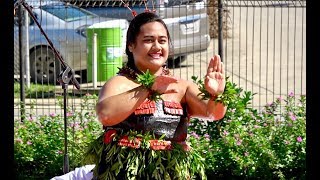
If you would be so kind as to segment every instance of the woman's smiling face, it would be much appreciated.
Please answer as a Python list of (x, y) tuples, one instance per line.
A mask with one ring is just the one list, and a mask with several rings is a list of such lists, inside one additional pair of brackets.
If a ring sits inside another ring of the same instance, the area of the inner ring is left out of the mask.
[(134, 44), (129, 45), (129, 49), (133, 54), (134, 59), (136, 67), (142, 71), (146, 71), (148, 68), (152, 73), (156, 73), (164, 65), (167, 60), (169, 52), (169, 41), (167, 31), (165, 27), (161, 23), (157, 22), (151, 22), (145, 24), (141, 26), (139, 35), (138, 35)]

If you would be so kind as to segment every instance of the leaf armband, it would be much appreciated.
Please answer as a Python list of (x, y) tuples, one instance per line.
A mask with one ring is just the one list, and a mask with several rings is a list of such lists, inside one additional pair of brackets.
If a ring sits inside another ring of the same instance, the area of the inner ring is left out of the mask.
[(155, 80), (156, 77), (149, 72), (149, 68), (147, 71), (137, 75), (136, 80), (139, 83), (150, 91), (150, 94), (149, 99), (156, 101), (159, 99), (161, 99), (160, 94), (161, 96), (161, 94), (151, 89), (152, 85), (154, 84)]
[(142, 73), (143, 74), (138, 74), (136, 79), (138, 83), (139, 83), (143, 86), (146, 87), (146, 88), (151, 90), (151, 88), (155, 81), (155, 76), (150, 73), (148, 69), (147, 71)]
[[(238, 93), (235, 88), (235, 84), (234, 84), (228, 80), (228, 77), (226, 77), (226, 83), (225, 88), (223, 93), (215, 96), (215, 102), (219, 102), (224, 104), (226, 106), (236, 97)], [(204, 83), (200, 78), (199, 81), (197, 76), (192, 76), (193, 82), (198, 85), (200, 92), (198, 95), (199, 97), (200, 95), (202, 100), (207, 100), (212, 98), (213, 97), (205, 88)]]

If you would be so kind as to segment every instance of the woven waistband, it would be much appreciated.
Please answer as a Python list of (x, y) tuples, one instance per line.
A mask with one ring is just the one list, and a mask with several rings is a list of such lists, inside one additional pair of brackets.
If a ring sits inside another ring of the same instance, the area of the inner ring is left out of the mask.
[[(115, 138), (117, 134), (117, 130), (115, 129), (110, 129), (106, 131), (104, 135), (104, 143), (107, 144), (108, 144), (114, 141), (117, 141), (117, 145), (126, 147), (130, 147), (136, 149), (141, 147), (141, 144), (143, 140), (141, 137), (130, 137), (130, 139), (128, 135), (123, 135), (119, 137), (116, 140)], [(150, 139), (146, 141), (149, 143), (149, 148), (153, 150), (172, 150), (173, 148), (173, 146), (172, 141), (155, 139)], [(190, 147), (184, 142), (173, 142), (182, 145), (184, 150), (189, 151)]]

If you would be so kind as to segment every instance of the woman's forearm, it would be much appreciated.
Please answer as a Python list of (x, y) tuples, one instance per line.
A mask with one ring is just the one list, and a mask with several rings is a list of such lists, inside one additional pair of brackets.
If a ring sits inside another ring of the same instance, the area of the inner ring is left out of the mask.
[(116, 95), (108, 97), (99, 101), (96, 106), (96, 110), (98, 117), (99, 121), (105, 126), (110, 126), (115, 125), (121, 122), (126, 119), (129, 115), (133, 113), (138, 106), (149, 96), (150, 92), (148, 89), (142, 86), (139, 86), (135, 88), (126, 92)]
[(188, 83), (188, 87), (186, 93), (186, 100), (189, 108), (188, 109), (189, 116), (203, 118), (207, 118), (211, 120), (219, 120), (223, 118), (226, 112), (227, 108), (226, 106), (219, 102), (215, 102), (215, 97), (212, 97), (208, 100), (204, 100), (198, 87), (198, 86), (192, 83)]

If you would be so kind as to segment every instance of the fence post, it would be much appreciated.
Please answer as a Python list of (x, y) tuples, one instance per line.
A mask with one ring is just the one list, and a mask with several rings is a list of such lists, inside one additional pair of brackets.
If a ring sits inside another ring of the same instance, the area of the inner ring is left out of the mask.
[(23, 58), (22, 43), (22, 29), (23, 11), (22, 6), (20, 3), (18, 6), (18, 12), (19, 34), (19, 54), (20, 72), (20, 97), (21, 121), (24, 121), (25, 119), (25, 83), (24, 74), (25, 76), (24, 70), (25, 70)]
[(218, 0), (218, 52), (220, 56), (222, 63), (223, 61), (223, 28), (222, 30), (223, 26), (223, 22), (222, 20), (223, 16), (222, 13), (223, 7), (222, 0)]
[(30, 68), (29, 51), (29, 15), (27, 10), (25, 8), (24, 13), (25, 20), (24, 24), (25, 34), (24, 32), (25, 38), (25, 49), (24, 47), (25, 51), (25, 64), (26, 62), (25, 66), (26, 80), (26, 84), (29, 89), (30, 87)]
[(97, 88), (97, 33), (95, 33), (93, 34), (92, 47), (92, 72), (93, 88)]

